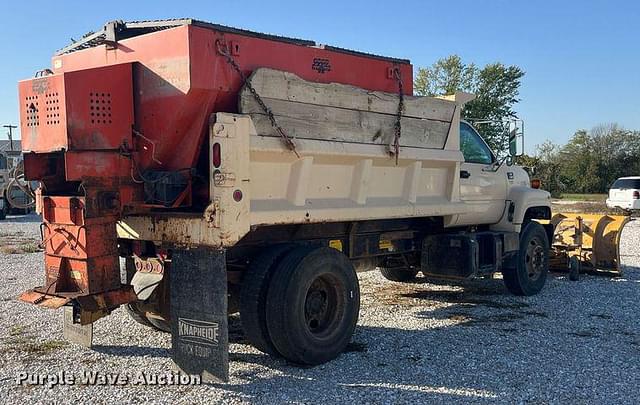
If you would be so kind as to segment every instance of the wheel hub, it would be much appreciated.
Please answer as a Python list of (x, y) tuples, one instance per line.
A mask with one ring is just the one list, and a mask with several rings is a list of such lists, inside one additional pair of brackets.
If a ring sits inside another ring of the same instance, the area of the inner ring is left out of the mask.
[(543, 271), (544, 267), (544, 249), (541, 243), (536, 239), (532, 239), (527, 247), (525, 259), (525, 263), (527, 271), (528, 276), (531, 280), (535, 280), (539, 278)]
[(336, 317), (336, 294), (335, 289), (329, 281), (319, 277), (312, 283), (307, 292), (305, 302), (305, 321), (310, 331), (315, 334), (321, 333), (333, 322)]

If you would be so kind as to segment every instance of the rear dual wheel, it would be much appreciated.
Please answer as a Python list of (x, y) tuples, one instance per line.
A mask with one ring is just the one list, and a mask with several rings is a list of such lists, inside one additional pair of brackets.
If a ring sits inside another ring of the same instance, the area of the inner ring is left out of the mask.
[(252, 345), (262, 352), (273, 355), (278, 354), (271, 341), (267, 326), (266, 313), (266, 302), (268, 290), (277, 265), (282, 258), (293, 249), (294, 245), (278, 245), (269, 248), (255, 258), (251, 263), (243, 279), (240, 302), (240, 317), (245, 336)]
[[(158, 304), (154, 302), (150, 304), (145, 301), (135, 301), (124, 306), (129, 316), (138, 323), (158, 330), (164, 332), (170, 332), (171, 330), (170, 323), (168, 319), (159, 313)], [(153, 308), (153, 312), (146, 311), (143, 307), (149, 307)]]
[[(171, 332), (169, 313), (168, 290), (165, 277), (159, 285), (155, 286), (153, 291), (149, 297), (145, 300), (140, 300), (129, 303), (124, 306), (126, 311), (131, 318), (138, 323), (164, 332)], [(132, 257), (125, 260), (125, 266), (130, 282), (130, 279), (136, 271)]]
[[(283, 255), (273, 252), (270, 257), (275, 257), (265, 276), (260, 277), (265, 262), (261, 256), (247, 272), (246, 289), (255, 293), (243, 293), (243, 298), (254, 299), (241, 305), (241, 317), (248, 340), (259, 349), (270, 354), (279, 354), (291, 361), (302, 364), (315, 365), (326, 362), (338, 356), (347, 346), (355, 329), (358, 318), (360, 297), (358, 280), (353, 267), (347, 258), (337, 250), (326, 247), (303, 247), (291, 248)], [(252, 275), (262, 279), (260, 288), (256, 288)]]

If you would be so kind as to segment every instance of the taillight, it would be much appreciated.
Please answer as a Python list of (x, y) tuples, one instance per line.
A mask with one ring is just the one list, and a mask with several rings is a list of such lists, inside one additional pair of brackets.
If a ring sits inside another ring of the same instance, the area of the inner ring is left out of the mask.
[(539, 189), (541, 186), (541, 181), (538, 179), (535, 179), (531, 180), (531, 187), (535, 189)]
[(215, 168), (219, 168), (221, 164), (221, 147), (220, 143), (215, 143), (213, 144), (212, 151), (212, 163), (214, 167)]
[(241, 190), (237, 189), (233, 192), (233, 197), (234, 201), (239, 202), (242, 200), (243, 196), (243, 194)]
[(636, 191), (633, 192), (633, 199), (640, 199), (640, 192), (636, 190)]

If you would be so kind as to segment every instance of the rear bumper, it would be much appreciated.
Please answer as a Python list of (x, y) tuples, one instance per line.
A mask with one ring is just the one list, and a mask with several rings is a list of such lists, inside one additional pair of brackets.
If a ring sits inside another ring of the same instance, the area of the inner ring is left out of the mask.
[(636, 199), (632, 200), (617, 200), (607, 199), (606, 204), (608, 208), (618, 208), (630, 210), (640, 210), (640, 200)]

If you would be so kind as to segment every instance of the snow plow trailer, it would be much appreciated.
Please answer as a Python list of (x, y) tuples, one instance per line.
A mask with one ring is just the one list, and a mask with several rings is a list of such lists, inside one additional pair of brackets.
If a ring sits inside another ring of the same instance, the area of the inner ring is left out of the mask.
[(577, 213), (557, 213), (548, 221), (539, 221), (548, 223), (553, 230), (551, 242), (550, 269), (568, 272), (572, 280), (577, 280), (580, 273), (587, 272), (615, 276), (622, 275), (619, 250), (622, 231), (625, 225), (632, 220), (629, 216), (589, 214)]

